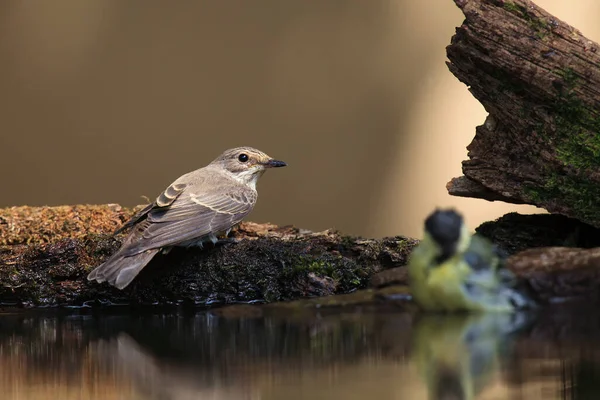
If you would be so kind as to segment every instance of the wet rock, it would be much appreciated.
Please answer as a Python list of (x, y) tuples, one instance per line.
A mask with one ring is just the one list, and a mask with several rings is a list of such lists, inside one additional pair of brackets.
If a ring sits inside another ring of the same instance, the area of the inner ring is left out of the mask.
[(512, 256), (508, 259), (508, 267), (529, 282), (530, 286), (539, 298), (547, 302), (559, 302), (584, 298), (591, 300), (597, 300), (600, 284), (600, 248), (587, 249), (558, 247), (550, 247), (525, 250)]
[(394, 285), (379, 289), (362, 289), (351, 293), (303, 299), (287, 302), (280, 302), (267, 304), (247, 305), (243, 304), (226, 306), (214, 309), (210, 313), (229, 318), (253, 318), (267, 316), (305, 316), (314, 314), (325, 315), (332, 313), (349, 312), (354, 313), (376, 311), (390, 311), (412, 315), (417, 311), (416, 305), (412, 303), (409, 288), (405, 285)]
[(376, 288), (380, 288), (392, 285), (408, 285), (408, 271), (406, 267), (396, 267), (376, 273), (371, 277), (370, 282), (370, 286)]

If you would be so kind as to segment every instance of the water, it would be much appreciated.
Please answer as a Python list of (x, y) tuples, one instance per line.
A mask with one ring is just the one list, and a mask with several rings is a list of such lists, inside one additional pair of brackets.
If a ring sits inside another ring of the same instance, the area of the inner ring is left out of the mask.
[(600, 399), (599, 337), (600, 318), (571, 312), (552, 312), (533, 320), (526, 315), (506, 316), (413, 316), (394, 311), (354, 310), (330, 313), (277, 316), (248, 313), (181, 312), (168, 314), (134, 311), (121, 314), (16, 313), (0, 315), (0, 399), (237, 399), (330, 399), (503, 399)]

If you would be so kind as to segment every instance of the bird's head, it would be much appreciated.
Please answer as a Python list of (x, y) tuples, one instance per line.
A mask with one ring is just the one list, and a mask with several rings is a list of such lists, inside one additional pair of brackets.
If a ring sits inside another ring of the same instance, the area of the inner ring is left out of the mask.
[(274, 159), (263, 152), (251, 147), (238, 147), (227, 150), (214, 160), (211, 165), (220, 167), (224, 169), (236, 179), (255, 188), (258, 178), (269, 168), (283, 167), (287, 165), (285, 162)]
[(437, 209), (429, 215), (425, 221), (425, 227), (424, 240), (433, 243), (439, 259), (441, 261), (449, 258), (458, 252), (463, 252), (467, 247), (469, 243), (470, 235), (461, 215), (452, 209), (441, 210)]

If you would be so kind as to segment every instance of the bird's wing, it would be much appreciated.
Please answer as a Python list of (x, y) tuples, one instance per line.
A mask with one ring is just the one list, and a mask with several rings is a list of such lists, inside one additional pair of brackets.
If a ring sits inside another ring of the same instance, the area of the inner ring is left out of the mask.
[(522, 286), (519, 278), (510, 270), (506, 266), (506, 254), (495, 245), (484, 238), (474, 235), (471, 240), (468, 250), (464, 253), (464, 261), (469, 265), (471, 272), (465, 280), (465, 284), (477, 287), (478, 290), (490, 293), (498, 293)]
[(183, 191), (187, 185), (183, 183), (173, 182), (166, 190), (162, 192), (154, 202), (149, 204), (113, 233), (115, 235), (123, 231), (132, 227), (145, 219), (150, 211), (154, 209), (164, 208), (170, 206)]
[(473, 235), (470, 240), (469, 245), (464, 254), (464, 259), (474, 271), (489, 270), (487, 269), (496, 270), (501, 259), (494, 245), (485, 238), (478, 235)]
[(223, 232), (240, 222), (253, 208), (257, 198), (257, 191), (242, 185), (231, 185), (226, 189), (222, 187), (208, 187), (201, 181), (197, 181), (193, 185), (189, 185), (166, 206), (153, 208), (148, 211), (144, 228), (139, 238), (124, 251), (124, 255), (133, 255), (147, 250), (174, 245), (198, 238), (213, 233)]
[(468, 266), (470, 271), (465, 278), (465, 284), (470, 285), (475, 285), (480, 290), (488, 290), (492, 291), (497, 290), (500, 283), (498, 277), (498, 271), (503, 269), (503, 260), (500, 256), (491, 242), (484, 238), (474, 234), (471, 238), (468, 248), (463, 255), (463, 260)]

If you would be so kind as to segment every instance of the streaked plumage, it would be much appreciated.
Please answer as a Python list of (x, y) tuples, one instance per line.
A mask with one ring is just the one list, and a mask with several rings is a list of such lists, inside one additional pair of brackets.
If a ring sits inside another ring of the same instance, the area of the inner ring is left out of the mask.
[(493, 244), (483, 237), (470, 234), (464, 224), (461, 216), (452, 210), (437, 210), (426, 219), (424, 237), (411, 256), (409, 263), (409, 273), (411, 289), (415, 301), (425, 310), (438, 311), (456, 311), (467, 310), (490, 311), (508, 311), (530, 307), (534, 305), (519, 281), (504, 265), (504, 258)]
[(256, 182), (266, 168), (286, 166), (284, 162), (275, 160), (259, 150), (248, 147), (240, 147), (226, 151), (207, 166), (181, 176), (174, 182), (152, 203), (148, 205), (116, 232), (132, 229), (119, 250), (104, 263), (89, 274), (87, 279), (102, 282), (106, 281), (119, 289), (126, 287), (152, 258), (161, 250), (167, 251), (174, 246), (199, 246), (208, 241), (215, 243), (219, 235), (226, 234), (252, 210), (257, 200)]

